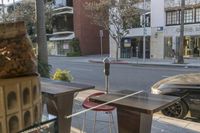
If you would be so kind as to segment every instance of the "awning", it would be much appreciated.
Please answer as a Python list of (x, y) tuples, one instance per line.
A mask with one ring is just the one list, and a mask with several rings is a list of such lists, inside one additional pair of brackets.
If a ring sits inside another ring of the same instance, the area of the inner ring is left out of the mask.
[(54, 36), (48, 39), (51, 41), (55, 41), (66, 40), (70, 40), (74, 38), (75, 37), (74, 33), (69, 35), (63, 36)]

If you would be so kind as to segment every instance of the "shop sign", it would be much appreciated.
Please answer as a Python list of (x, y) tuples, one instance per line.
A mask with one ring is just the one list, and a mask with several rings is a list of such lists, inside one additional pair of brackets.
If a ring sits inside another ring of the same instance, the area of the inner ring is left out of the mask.
[[(199, 32), (200, 30), (200, 26), (196, 26), (198, 27), (184, 27), (184, 32)], [(180, 33), (180, 28), (176, 28), (176, 32), (179, 33)]]
[(131, 47), (131, 39), (125, 39), (124, 42), (124, 47)]
[(157, 31), (163, 31), (163, 27), (157, 27)]
[[(194, 31), (193, 27), (184, 27), (184, 32), (194, 32)], [(180, 32), (180, 28), (176, 28), (176, 32), (180, 33), (178, 32)]]

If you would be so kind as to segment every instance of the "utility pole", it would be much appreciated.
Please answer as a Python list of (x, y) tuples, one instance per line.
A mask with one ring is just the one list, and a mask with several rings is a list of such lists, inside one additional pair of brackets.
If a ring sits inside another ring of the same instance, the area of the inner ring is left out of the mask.
[(177, 55), (177, 63), (179, 64), (183, 64), (184, 62), (183, 55), (183, 51), (184, 37), (184, 14), (185, 4), (185, 0), (181, 0), (181, 17), (180, 22), (181, 20), (180, 27), (180, 42), (178, 46)]
[(143, 5), (144, 14), (143, 15), (143, 60), (145, 63), (146, 55), (146, 17), (145, 19), (146, 10), (145, 12), (146, 6), (146, 0), (144, 0)]

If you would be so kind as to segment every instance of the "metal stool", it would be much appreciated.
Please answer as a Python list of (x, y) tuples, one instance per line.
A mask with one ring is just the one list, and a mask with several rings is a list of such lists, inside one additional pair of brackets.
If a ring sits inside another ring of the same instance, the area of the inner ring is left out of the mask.
[[(115, 107), (107, 105), (103, 105), (105, 106), (102, 106), (91, 110), (95, 111), (94, 124), (93, 129), (93, 133), (95, 133), (96, 132), (95, 127), (96, 129), (96, 124), (97, 112), (104, 112), (109, 114), (109, 123), (110, 133), (112, 133), (112, 129), (111, 124), (112, 122), (114, 126), (114, 121), (112, 112), (115, 108)], [(98, 103), (96, 103), (89, 100), (90, 97), (97, 96), (105, 94), (106, 93), (98, 92), (100, 93), (95, 93), (87, 97), (84, 101), (82, 105), (85, 109), (89, 109), (98, 105), (100, 104)], [(86, 113), (85, 111), (84, 120), (83, 118), (83, 123), (82, 132), (83, 132), (85, 128), (86, 118)], [(116, 133), (116, 130), (115, 131)]]

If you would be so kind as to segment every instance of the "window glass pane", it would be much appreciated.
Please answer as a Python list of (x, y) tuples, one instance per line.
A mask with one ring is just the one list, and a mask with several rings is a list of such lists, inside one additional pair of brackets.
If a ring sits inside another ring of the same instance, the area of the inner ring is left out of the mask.
[(200, 22), (200, 8), (197, 8), (196, 11), (196, 22)]
[(178, 11), (169, 11), (171, 12), (167, 12), (166, 19), (167, 19), (166, 23), (167, 21), (167, 25), (174, 24), (175, 25), (176, 24), (180, 24), (180, 19), (179, 15), (180, 17), (180, 12)]
[(176, 15), (177, 19), (176, 20), (176, 24), (180, 24), (180, 11), (176, 11)]
[(167, 12), (166, 18), (167, 20), (167, 25), (171, 24), (171, 12)]
[(176, 14), (176, 12), (172, 12), (172, 24), (176, 24), (177, 19)]
[(185, 10), (184, 13), (184, 23), (192, 23), (193, 21), (193, 10), (191, 9), (187, 10)]

